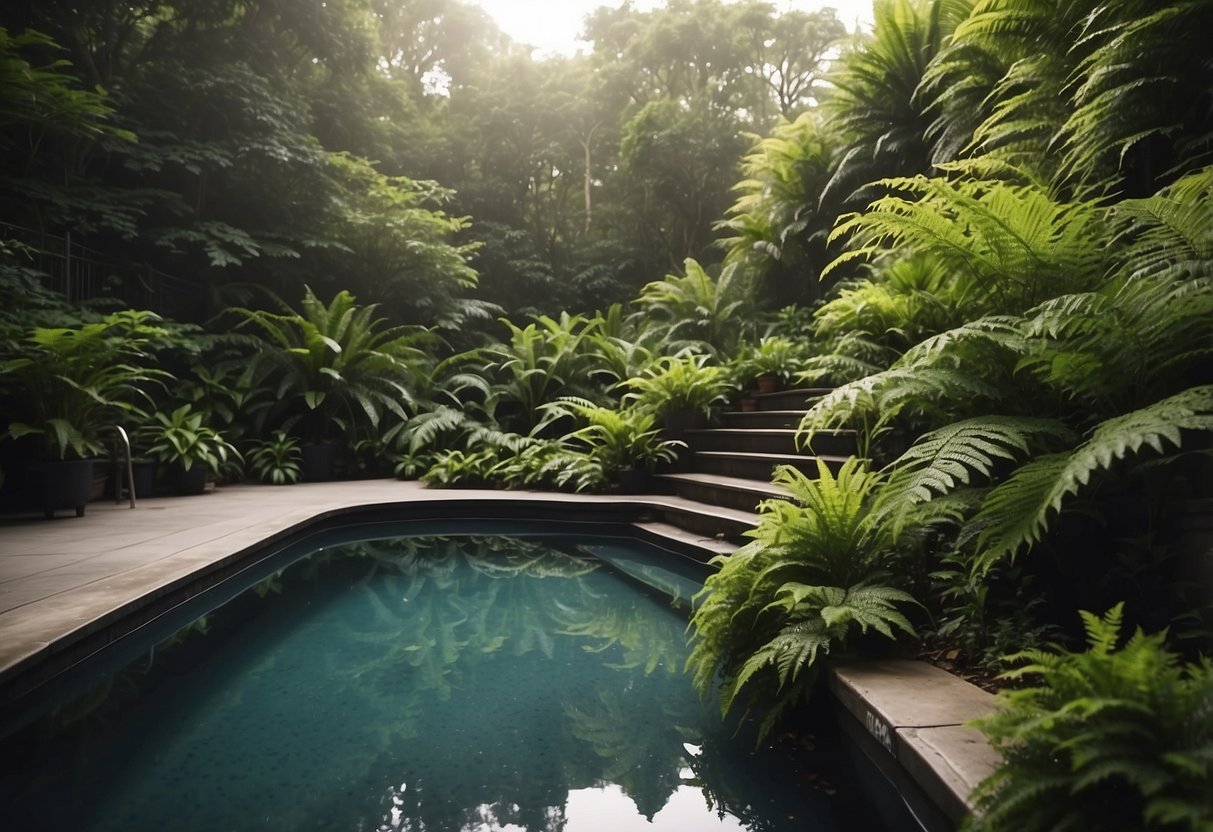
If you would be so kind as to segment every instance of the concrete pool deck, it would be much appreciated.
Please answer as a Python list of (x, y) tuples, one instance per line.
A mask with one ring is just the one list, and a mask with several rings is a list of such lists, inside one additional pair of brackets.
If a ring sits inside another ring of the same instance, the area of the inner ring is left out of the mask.
[[(680, 498), (664, 496), (596, 496), (549, 493), (426, 489), (417, 483), (389, 479), (280, 486), (231, 485), (202, 496), (142, 499), (135, 510), (109, 502), (91, 502), (84, 518), (64, 517), (49, 521), (33, 516), (0, 518), (0, 683), (6, 683), (73, 644), (98, 635), (114, 620), (135, 615), (151, 599), (188, 585), (198, 573), (233, 562), (266, 540), (282, 539), (302, 524), (356, 509), (410, 505), (449, 509), (489, 501), (506, 506), (540, 503), (572, 512), (593, 508), (643, 517), (645, 505), (670, 505)], [(838, 668), (830, 682), (840, 701), (954, 823), (967, 809), (969, 791), (996, 765), (998, 758), (975, 730), (963, 727), (967, 720), (993, 709), (993, 696), (920, 662), (893, 661)], [(687, 534), (684, 542), (712, 553), (734, 548), (719, 541)]]

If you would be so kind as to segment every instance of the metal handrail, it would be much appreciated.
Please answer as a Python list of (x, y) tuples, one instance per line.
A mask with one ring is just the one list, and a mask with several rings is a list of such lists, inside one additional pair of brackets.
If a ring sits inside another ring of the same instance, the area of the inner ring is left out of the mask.
[[(136, 496), (133, 475), (132, 453), (130, 439), (124, 428), (119, 425), (113, 425), (121, 440), (125, 455), (126, 471), (129, 499), (129, 508), (134, 509), (136, 505)], [(115, 503), (120, 505), (122, 492), (122, 477), (121, 460), (115, 459)]]

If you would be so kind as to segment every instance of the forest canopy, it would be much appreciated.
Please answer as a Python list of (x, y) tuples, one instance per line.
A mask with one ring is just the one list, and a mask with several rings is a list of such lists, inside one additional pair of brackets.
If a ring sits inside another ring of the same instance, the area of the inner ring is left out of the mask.
[(817, 102), (826, 55), (847, 32), (831, 11), (778, 13), (773, 3), (692, 0), (649, 11), (604, 6), (584, 21), (589, 53), (540, 59), (502, 33), (486, 12), (463, 0), (251, 0), (104, 2), (49, 1), (8, 3), (0, 16), (4, 177), (0, 185), (0, 220), (25, 230), (9, 236), (30, 244), (30, 234), (67, 236), (123, 266), (152, 268), (199, 286), (212, 312), (260, 287), (293, 299), (305, 284), (326, 295), (344, 287), (407, 322), (450, 325), (497, 305), (511, 315), (600, 308), (633, 296), (641, 286), (692, 256), (706, 263), (721, 260), (712, 225), (732, 203), (740, 158), (757, 135)]

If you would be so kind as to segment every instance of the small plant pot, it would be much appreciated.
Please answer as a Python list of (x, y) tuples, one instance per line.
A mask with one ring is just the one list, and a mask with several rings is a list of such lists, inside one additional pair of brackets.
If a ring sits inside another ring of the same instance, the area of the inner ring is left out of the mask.
[(77, 517), (84, 517), (86, 505), (92, 495), (94, 460), (71, 460), (67, 461), (46, 461), (34, 464), (29, 470), (35, 483), (40, 507), (47, 519), (53, 518), (56, 511), (62, 509), (74, 509)]
[(300, 446), (301, 458), (300, 466), (302, 473), (302, 477), (305, 482), (320, 482), (332, 479), (337, 446), (333, 443), (320, 443), (318, 444), (305, 444)]
[(188, 470), (178, 467), (171, 468), (166, 474), (165, 480), (171, 493), (180, 496), (190, 496), (199, 495), (205, 492), (207, 470), (203, 464), (195, 464)]
[(156, 464), (154, 460), (132, 460), (132, 467), (134, 495), (138, 498), (152, 497), (155, 492), (156, 470)]
[(738, 405), (741, 412), (756, 412), (758, 409), (758, 402), (756, 398), (750, 397), (744, 397), (738, 400)]
[(759, 376), (755, 381), (759, 393), (772, 393), (777, 391), (778, 387), (778, 376), (771, 374)]
[(618, 483), (620, 492), (624, 494), (640, 494), (649, 492), (650, 476), (647, 470), (640, 468), (625, 468), (618, 471)]

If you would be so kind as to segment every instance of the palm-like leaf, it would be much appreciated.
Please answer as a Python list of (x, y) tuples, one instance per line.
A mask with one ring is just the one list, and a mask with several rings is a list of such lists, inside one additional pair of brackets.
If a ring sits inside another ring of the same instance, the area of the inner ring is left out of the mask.
[(1003, 756), (1003, 764), (973, 792), (978, 808), (965, 827), (976, 832), (1022, 829), (1068, 829), (1129, 828), (1145, 830), (1206, 829), (1213, 825), (1213, 809), (1207, 785), (1213, 772), (1213, 666), (1207, 661), (1186, 667), (1164, 647), (1164, 634), (1146, 636), (1139, 630), (1120, 648), (1123, 606), (1118, 604), (1103, 616), (1082, 612), (1089, 648), (1086, 652), (1028, 651), (1009, 657), (1022, 665), (1006, 675), (1023, 680), (1018, 687), (1001, 693), (999, 712), (976, 723)]
[(415, 401), (412, 390), (418, 369), (430, 361), (420, 346), (432, 339), (427, 330), (416, 327), (387, 327), (384, 319), (375, 317), (376, 305), (360, 307), (348, 292), (339, 292), (327, 306), (308, 289), (304, 292), (301, 315), (238, 308), (230, 310), (256, 329), (274, 348), (260, 352), (253, 358), (280, 400), (302, 401), (305, 411), (303, 431), (311, 441), (334, 438), (343, 425), (353, 429), (366, 428), (375, 431), (384, 412), (406, 420)]
[(753, 319), (753, 301), (746, 273), (735, 264), (727, 265), (714, 280), (695, 259), (689, 258), (684, 262), (685, 276), (667, 275), (663, 280), (651, 282), (644, 287), (635, 302), (638, 309), (634, 320), (643, 321), (644, 329), (659, 334), (668, 352), (689, 347), (728, 355), (733, 353), (749, 322)]
[(926, 173), (931, 165), (931, 152), (926, 136), (932, 121), (916, 94), (927, 67), (967, 8), (967, 4), (940, 2), (936, 0), (880, 0), (874, 4), (874, 27), (870, 35), (857, 41), (854, 49), (843, 54), (828, 76), (835, 90), (827, 102), (831, 126), (842, 136), (847, 147), (821, 197), (828, 202), (836, 194), (845, 195), (874, 180), (897, 173)]

